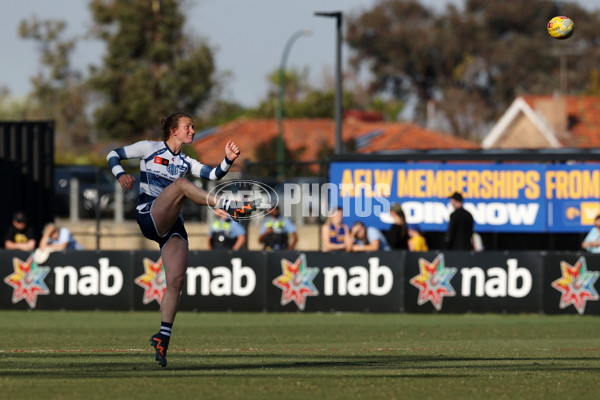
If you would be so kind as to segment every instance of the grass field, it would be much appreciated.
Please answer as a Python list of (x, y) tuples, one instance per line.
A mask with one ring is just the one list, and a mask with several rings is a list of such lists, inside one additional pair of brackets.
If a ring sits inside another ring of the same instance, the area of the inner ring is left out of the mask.
[(176, 321), (166, 370), (156, 364), (147, 338), (158, 329), (159, 313), (1, 311), (2, 339), (0, 343), (0, 392), (4, 399), (287, 399), (588, 399), (600, 397), (600, 318), (588, 316), (348, 314), (302, 314), (180, 313)]

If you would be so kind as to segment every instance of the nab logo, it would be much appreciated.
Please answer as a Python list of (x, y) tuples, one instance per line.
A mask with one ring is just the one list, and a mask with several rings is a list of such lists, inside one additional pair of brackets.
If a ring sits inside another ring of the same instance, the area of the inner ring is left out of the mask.
[[(55, 280), (55, 289), (54, 291), (56, 295), (65, 295), (65, 288), (67, 288), (66, 294), (71, 295), (78, 295), (88, 296), (100, 294), (106, 296), (114, 296), (120, 293), (123, 286), (123, 274), (120, 268), (114, 266), (110, 266), (109, 258), (103, 257), (98, 259), (99, 268), (92, 266), (83, 266), (79, 270), (73, 266), (55, 267), (53, 269)], [(68, 285), (64, 284), (68, 281)]]
[(472, 281), (474, 281), (475, 291), (475, 297), (482, 297), (487, 296), (492, 298), (501, 297), (523, 298), (531, 292), (533, 278), (530, 271), (526, 268), (518, 267), (518, 259), (507, 259), (508, 270), (498, 267), (488, 268), (486, 273), (482, 268), (477, 267), (467, 268), (462, 268), (460, 272), (462, 277), (461, 296), (466, 297), (471, 296), (471, 291)]
[(327, 267), (323, 268), (324, 282), (324, 296), (333, 296), (335, 292), (334, 288), (336, 279), (338, 284), (337, 291), (337, 295), (342, 296), (366, 296), (370, 295), (379, 296), (385, 296), (392, 290), (393, 284), (393, 273), (391, 269), (384, 265), (380, 265), (378, 257), (372, 257), (368, 259), (369, 264), (369, 268), (362, 266), (352, 266), (347, 272), (345, 268), (339, 267)]
[(279, 303), (283, 306), (294, 300), (299, 310), (303, 311), (305, 308), (307, 296), (317, 296), (319, 293), (314, 284), (313, 281), (319, 271), (319, 268), (313, 267), (308, 267), (305, 254), (301, 254), (295, 262), (293, 263), (286, 259), (281, 260), (282, 275), (279, 276), (272, 281), (273, 284), (282, 290), (281, 302)]
[(257, 279), (254, 270), (247, 266), (243, 266), (242, 258), (233, 258), (231, 261), (231, 268), (224, 266), (217, 266), (211, 269), (202, 266), (194, 267), (187, 267), (186, 274), (187, 287), (186, 294), (190, 296), (195, 296), (198, 291), (198, 287), (197, 280), (200, 279), (200, 294), (203, 296), (230, 296), (232, 295), (242, 297), (250, 296), (255, 291)]
[(410, 284), (419, 289), (417, 304), (422, 305), (429, 301), (435, 307), (437, 311), (441, 310), (444, 297), (452, 297), (457, 294), (451, 284), (451, 279), (457, 273), (457, 268), (446, 268), (443, 254), (439, 254), (431, 263), (422, 258), (419, 258), (419, 264), (420, 274), (410, 279)]
[(585, 257), (580, 257), (573, 266), (562, 260), (560, 265), (562, 276), (551, 283), (552, 287), (561, 292), (561, 297), (559, 306), (562, 310), (572, 304), (579, 314), (584, 314), (587, 300), (594, 301), (599, 300), (599, 295), (593, 286), (600, 275), (600, 271), (588, 271)]
[(153, 301), (156, 301), (160, 306), (166, 287), (166, 282), (165, 273), (161, 257), (155, 262), (147, 258), (143, 258), (144, 270), (144, 274), (135, 278), (134, 283), (143, 288), (144, 289), (143, 300), (142, 298), (143, 304), (148, 304)]
[(4, 278), (4, 282), (13, 288), (12, 303), (14, 304), (22, 300), (26, 301), (30, 308), (35, 309), (36, 307), (38, 295), (48, 295), (50, 292), (44, 280), (50, 271), (50, 267), (37, 265), (31, 255), (25, 262), (17, 258), (13, 258), (13, 263), (14, 273)]

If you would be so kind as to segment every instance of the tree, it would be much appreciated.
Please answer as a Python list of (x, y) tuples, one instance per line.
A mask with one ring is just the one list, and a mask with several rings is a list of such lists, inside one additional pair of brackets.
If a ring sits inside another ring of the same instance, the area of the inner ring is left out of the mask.
[[(308, 71), (305, 70), (300, 72), (294, 69), (284, 71), (285, 86), (284, 90), (283, 113), (284, 118), (334, 118), (334, 113), (335, 91), (333, 86), (323, 85), (321, 89), (314, 88), (308, 81)], [(278, 105), (279, 81), (279, 72), (276, 70), (268, 75), (269, 88), (267, 93), (267, 97), (259, 103), (258, 107), (247, 111), (245, 115), (256, 118), (275, 118)], [(349, 109), (358, 107), (363, 108), (365, 106), (358, 104), (352, 91), (346, 90), (343, 94), (343, 108)]]
[(62, 38), (67, 24), (63, 21), (51, 20), (41, 21), (34, 17), (29, 20), (22, 20), (19, 27), (19, 33), (22, 38), (36, 41), (39, 45), (41, 66), (39, 73), (31, 79), (33, 90), (29, 97), (25, 102), (25, 119), (50, 119), (55, 121), (56, 141), (61, 146), (56, 146), (58, 160), (67, 153), (85, 149), (94, 142), (94, 136), (89, 133), (93, 131), (87, 113), (87, 107), (89, 103), (90, 93), (82, 74), (71, 67), (71, 56), (75, 48), (76, 38)]
[(28, 107), (28, 103), (26, 99), (23, 99), (12, 97), (9, 89), (5, 87), (0, 87), (0, 120), (22, 120), (26, 118), (27, 111)]
[[(379, 0), (372, 9), (348, 17), (346, 40), (353, 50), (352, 65), (357, 68), (363, 65), (369, 67), (374, 77), (371, 88), (373, 94), (386, 93), (400, 100), (418, 99), (418, 122), (425, 119), (427, 102), (433, 98), (454, 134), (465, 137), (476, 136), (503, 112), (516, 95), (523, 92), (535, 94), (548, 93), (558, 89), (560, 63), (555, 54), (586, 54), (568, 67), (569, 93), (585, 92), (590, 80), (590, 71), (599, 63), (600, 54), (592, 47), (600, 38), (596, 28), (599, 13), (591, 13), (572, 3), (565, 3), (561, 10), (555, 3), (541, 0), (520, 1), (488, 0), (466, 0), (464, 11), (450, 4), (440, 16), (414, 0)], [(571, 16), (577, 25), (573, 38), (562, 42), (550, 38), (546, 31), (547, 21), (553, 16), (562, 14)]]
[[(278, 175), (277, 152), (277, 146), (278, 138), (274, 137), (258, 144), (254, 152), (254, 158), (261, 161), (252, 166), (248, 173), (252, 176), (259, 176), (272, 177)], [(305, 176), (314, 175), (315, 171), (311, 171), (310, 165), (299, 163), (290, 163), (285, 166), (285, 177), (298, 176)], [(284, 148), (284, 160), (289, 161), (296, 161), (300, 160), (305, 150), (304, 146), (296, 150), (292, 150), (286, 146)]]
[(185, 35), (183, 31), (186, 16), (180, 11), (184, 0), (133, 0), (125, 2), (102, 0), (92, 0), (90, 6), (96, 25), (94, 29), (96, 36), (107, 43), (107, 53), (100, 68), (93, 69), (90, 83), (93, 88), (103, 95), (101, 104), (95, 113), (96, 125), (112, 138), (150, 137), (158, 138), (160, 134), (158, 121), (174, 111), (182, 110), (194, 115), (209, 97), (215, 84), (215, 67), (212, 48), (203, 40)]

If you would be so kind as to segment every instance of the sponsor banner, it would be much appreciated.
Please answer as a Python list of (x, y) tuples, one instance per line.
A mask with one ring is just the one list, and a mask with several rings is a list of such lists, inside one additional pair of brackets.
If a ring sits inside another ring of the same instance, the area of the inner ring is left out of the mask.
[[(223, 250), (217, 250), (208, 252), (194, 251), (190, 252), (182, 294), (178, 310), (187, 311), (264, 311), (265, 275), (265, 256), (259, 252), (235, 252)], [(134, 258), (134, 279), (133, 302), (135, 310), (146, 310), (159, 309), (166, 286), (166, 282), (160, 252), (136, 252)]]
[(579, 254), (550, 254), (544, 258), (544, 312), (548, 314), (587, 314), (600, 315), (600, 299), (599, 295), (600, 285), (599, 279), (600, 273), (600, 254), (583, 253)]
[(402, 297), (403, 287), (403, 261), (405, 253), (401, 252), (357, 253), (349, 254), (345, 253), (299, 252), (286, 251), (268, 253), (267, 294), (268, 311), (308, 311), (397, 312), (403, 311)]
[[(550, 313), (572, 313), (600, 315), (599, 281), (600, 273), (600, 255), (585, 253), (505, 252), (433, 252), (421, 253), (399, 252), (362, 253), (280, 252), (246, 252), (212, 251), (208, 252), (191, 252), (180, 304), (180, 310), (195, 311), (276, 311), (421, 312), (462, 313), (469, 312)], [(166, 284), (160, 252), (150, 251), (128, 252), (122, 251), (76, 251), (52, 253), (48, 259), (39, 265), (29, 253), (17, 251), (0, 251), (0, 309), (85, 310), (159, 310)]]
[(214, 311), (264, 311), (265, 278), (266, 268), (265, 256), (260, 252), (237, 252), (221, 250), (208, 252), (191, 252), (190, 255), (181, 304), (182, 309), (189, 310)]
[(407, 312), (432, 312), (455, 313), (478, 312), (540, 312), (542, 305), (543, 286), (542, 269), (543, 260), (539, 252), (515, 252), (510, 254), (503, 252), (470, 253), (464, 252), (430, 253), (407, 253), (405, 266), (406, 276), (405, 308)]
[(0, 271), (4, 284), (0, 293), (0, 309), (36, 309), (49, 310), (54, 309), (77, 310), (129, 310), (132, 278), (131, 269), (126, 267), (131, 264), (131, 253), (116, 251), (97, 252), (93, 251), (63, 252), (51, 253), (48, 259), (41, 265), (37, 264), (30, 253), (18, 251), (1, 251), (0, 256)]
[(334, 206), (343, 206), (347, 224), (357, 219), (384, 230), (386, 226), (380, 219), (380, 214), (389, 211), (390, 203), (402, 203), (408, 224), (417, 224), (425, 231), (445, 231), (452, 210), (447, 197), (457, 190), (465, 197), (464, 207), (474, 216), (476, 232), (584, 232), (592, 227), (595, 216), (600, 214), (600, 170), (596, 164), (549, 165), (537, 164), (456, 164), (390, 162), (333, 162), (330, 166), (330, 183), (336, 190), (330, 190), (330, 202)]

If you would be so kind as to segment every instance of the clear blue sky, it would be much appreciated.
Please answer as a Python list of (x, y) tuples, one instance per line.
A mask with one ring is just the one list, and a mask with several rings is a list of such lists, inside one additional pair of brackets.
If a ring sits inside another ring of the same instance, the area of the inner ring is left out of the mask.
[[(291, 35), (301, 29), (311, 29), (314, 33), (309, 37), (302, 37), (294, 43), (288, 59), (287, 68), (308, 68), (310, 81), (314, 85), (322, 84), (327, 71), (332, 76), (335, 64), (335, 19), (315, 17), (314, 11), (341, 11), (346, 15), (373, 7), (377, 0), (191, 0), (187, 10), (188, 28), (195, 34), (206, 38), (216, 50), (217, 69), (233, 73), (227, 87), (227, 96), (247, 106), (252, 106), (265, 96), (267, 89), (267, 75), (278, 68), (285, 44)], [(68, 23), (68, 35), (82, 35), (91, 24), (91, 17), (85, 0), (32, 0), (12, 1), (4, 0), (0, 6), (0, 86), (8, 87), (13, 95), (22, 96), (30, 90), (30, 78), (38, 71), (39, 55), (33, 42), (21, 40), (18, 36), (18, 25), (20, 21), (34, 15), (41, 19), (62, 19)], [(85, 72), (88, 64), (100, 64), (103, 47), (102, 43), (89, 41), (79, 44), (74, 59), (74, 65)], [(441, 10), (448, 1), (461, 5), (463, 0), (420, 0), (423, 4)], [(600, 0), (577, 0), (583, 5), (595, 9), (600, 8)], [(343, 52), (345, 66), (349, 50), (344, 47)]]

